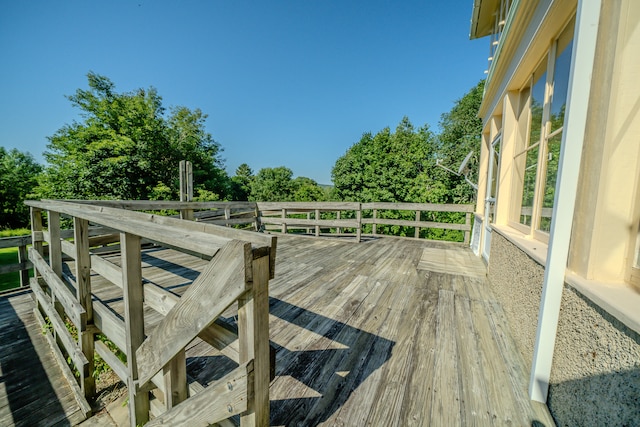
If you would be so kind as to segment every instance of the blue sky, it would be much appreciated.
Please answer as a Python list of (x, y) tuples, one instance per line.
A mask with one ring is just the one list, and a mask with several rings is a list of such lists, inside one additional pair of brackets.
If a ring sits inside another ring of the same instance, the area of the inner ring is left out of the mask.
[(87, 86), (86, 73), (91, 71), (110, 77), (119, 92), (154, 86), (163, 98), (164, 107), (182, 105), (208, 113), (207, 129), (222, 146), (226, 168), (232, 175), (239, 164), (247, 162), (255, 172), (264, 167), (288, 166), (296, 176), (306, 176), (329, 185), (333, 163), (366, 132), (376, 132), (388, 126), (393, 129), (406, 114), (415, 126), (427, 124), (436, 132), (441, 114), (450, 110), (456, 101), (485, 75), (488, 40), (468, 41), (472, 0), (426, 1), (271, 0), (267, 1), (91, 1), (85, 0), (13, 1), (0, 3), (0, 146), (30, 151), (40, 162), (49, 137), (65, 124), (81, 118), (65, 97)]

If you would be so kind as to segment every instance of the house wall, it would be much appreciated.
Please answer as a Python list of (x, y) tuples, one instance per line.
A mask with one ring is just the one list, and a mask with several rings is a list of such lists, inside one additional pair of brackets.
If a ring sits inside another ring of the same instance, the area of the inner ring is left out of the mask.
[[(625, 326), (578, 292), (569, 285), (565, 285), (563, 295), (551, 376), (549, 396), (547, 404), (558, 425), (640, 425), (640, 335)], [(491, 258), (488, 270), (489, 283), (504, 309), (517, 345), (526, 363), (532, 362), (540, 300), (544, 275), (544, 268), (498, 232), (494, 231), (491, 244)]]

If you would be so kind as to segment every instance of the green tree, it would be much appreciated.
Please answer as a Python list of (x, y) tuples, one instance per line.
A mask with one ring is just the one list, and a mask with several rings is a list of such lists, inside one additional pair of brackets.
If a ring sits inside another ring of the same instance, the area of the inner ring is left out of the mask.
[(42, 170), (42, 166), (36, 162), (32, 155), (28, 153), (23, 153), (16, 149), (8, 151), (3, 147), (0, 147), (0, 228), (13, 228), (26, 227), (29, 223), (29, 209), (23, 202), (37, 185), (37, 179)]
[(327, 200), (326, 192), (318, 185), (316, 181), (306, 177), (297, 177), (292, 181), (293, 189), (293, 200), (299, 202), (306, 202), (323, 201)]
[[(443, 164), (455, 171), (469, 152), (474, 152), (469, 162), (469, 179), (473, 182), (477, 182), (482, 130), (482, 122), (478, 115), (484, 88), (484, 80), (481, 80), (476, 86), (471, 89), (461, 98), (456, 101), (454, 106), (449, 112), (442, 114), (439, 126), (441, 131), (436, 139), (436, 148), (437, 156)], [(464, 179), (438, 168), (438, 171), (434, 172), (434, 179), (441, 182), (446, 189), (442, 202), (451, 203), (472, 203), (475, 199), (475, 191)]]
[(179, 183), (177, 169), (180, 160), (190, 160), (193, 165), (195, 190), (202, 189), (222, 195), (228, 191), (228, 180), (220, 157), (221, 147), (204, 128), (207, 116), (198, 109), (192, 110), (185, 107), (172, 108), (167, 117), (160, 96), (154, 88), (138, 90), (126, 93), (116, 93), (114, 84), (106, 77), (93, 73), (88, 73), (89, 90), (79, 89), (68, 98), (73, 105), (81, 110), (82, 121), (65, 125), (49, 138), (48, 148), (44, 155), (48, 165), (40, 181), (37, 193), (40, 197), (139, 199), (177, 197)]
[(342, 156), (336, 162), (332, 170), (332, 178), (335, 187), (334, 194), (341, 200), (365, 202), (383, 201), (388, 202), (432, 202), (430, 188), (434, 185), (429, 173), (435, 166), (433, 149), (435, 137), (426, 125), (416, 130), (407, 117), (404, 117), (393, 134), (388, 127), (374, 135), (367, 133)]
[(259, 170), (251, 185), (250, 201), (292, 201), (293, 187), (292, 180), (293, 172), (288, 168), (281, 166), (274, 168), (264, 168)]
[(252, 170), (247, 163), (243, 163), (236, 169), (235, 174), (231, 179), (231, 199), (237, 201), (248, 201), (251, 191), (251, 186), (254, 179), (254, 175)]

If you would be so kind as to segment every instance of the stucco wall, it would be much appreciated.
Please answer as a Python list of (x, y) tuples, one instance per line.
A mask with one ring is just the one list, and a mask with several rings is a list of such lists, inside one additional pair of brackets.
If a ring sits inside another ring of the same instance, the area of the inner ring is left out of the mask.
[[(558, 425), (617, 425), (640, 426), (640, 336), (628, 328), (566, 284), (563, 295), (551, 377), (551, 385), (547, 404)], [(544, 271), (539, 264), (498, 233), (493, 232), (488, 277), (494, 292), (503, 306), (517, 344), (527, 364), (531, 364)]]

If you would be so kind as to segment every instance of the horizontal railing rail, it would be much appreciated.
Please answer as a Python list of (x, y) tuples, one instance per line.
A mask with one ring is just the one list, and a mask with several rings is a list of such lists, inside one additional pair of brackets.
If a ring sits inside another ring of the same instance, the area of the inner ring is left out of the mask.
[[(305, 230), (309, 234), (320, 235), (323, 229), (327, 231), (334, 230), (335, 234), (341, 234), (346, 229), (350, 229), (358, 242), (361, 238), (360, 203), (348, 202), (258, 202), (257, 206), (259, 213), (259, 222), (267, 231), (279, 231), (287, 234), (290, 230), (299, 229)], [(334, 218), (323, 218), (322, 213), (333, 213)]]
[(32, 267), (32, 263), (28, 260), (27, 253), (27, 248), (31, 243), (31, 238), (30, 234), (25, 236), (18, 236), (14, 237), (0, 238), (0, 249), (17, 248), (17, 263), (15, 263), (0, 265), (0, 274), (8, 274), (16, 272), (19, 272), (19, 282), (18, 286), (6, 291), (13, 291), (17, 289), (29, 287), (29, 271)]
[[(268, 425), (269, 415), (268, 391), (271, 369), (268, 323), (268, 280), (274, 276), (276, 237), (204, 223), (133, 211), (183, 208), (180, 203), (108, 202), (99, 201), (79, 202), (44, 200), (25, 202), (31, 207), (32, 241), (28, 256), (34, 267), (34, 276), (30, 282), (37, 306), (35, 311), (44, 328), (51, 331), (47, 336), (86, 412), (91, 411), (85, 401), (95, 396), (94, 353), (98, 354), (128, 386), (131, 426), (143, 424), (155, 417), (149, 424), (184, 423), (194, 418), (210, 425), (239, 414), (242, 425)], [(144, 242), (151, 242), (209, 260), (202, 271), (182, 296), (174, 294), (159, 283), (143, 280), (142, 255)], [(223, 378), (205, 387), (187, 384), (185, 348), (197, 336), (235, 361), (239, 366)], [(100, 280), (111, 285), (121, 293), (124, 309), (120, 314), (93, 293), (91, 283)], [(145, 305), (163, 317), (150, 331), (145, 331)], [(221, 312), (237, 303), (237, 328), (220, 318)], [(127, 358), (125, 363), (106, 345), (95, 337), (101, 333)], [(66, 363), (70, 359), (78, 375), (77, 382)], [(68, 268), (63, 268), (63, 259), (69, 259)], [(49, 250), (49, 257), (44, 256), (45, 243)], [(233, 384), (233, 393), (228, 393), (228, 384)], [(61, 225), (71, 224), (71, 229), (62, 229)], [(100, 256), (108, 251), (110, 258)], [(211, 402), (203, 407), (198, 402)]]
[[(387, 225), (403, 227), (410, 227), (414, 228), (414, 238), (420, 238), (420, 233), (421, 229), (436, 229), (458, 231), (463, 232), (463, 241), (466, 245), (470, 243), (470, 239), (472, 215), (474, 211), (474, 206), (469, 204), (444, 204), (422, 203), (397, 203), (376, 202), (372, 203), (363, 203), (361, 207), (362, 211), (371, 211), (371, 217), (366, 217), (362, 219), (362, 224), (371, 224), (372, 228), (372, 235), (378, 235), (377, 225)], [(422, 220), (423, 215), (427, 216), (433, 213), (460, 213), (464, 223)], [(391, 218), (387, 218), (381, 214), (386, 212), (415, 212), (414, 220)]]

